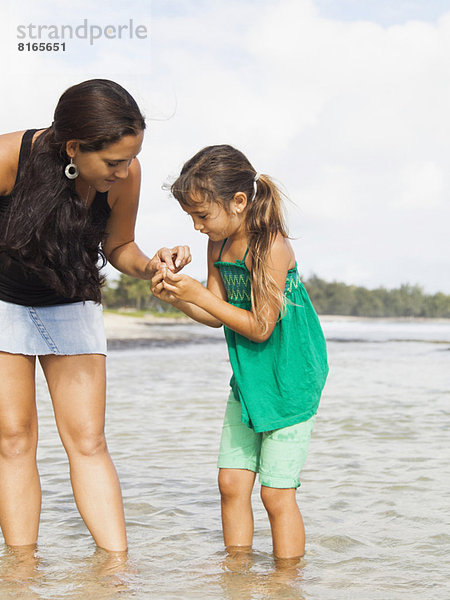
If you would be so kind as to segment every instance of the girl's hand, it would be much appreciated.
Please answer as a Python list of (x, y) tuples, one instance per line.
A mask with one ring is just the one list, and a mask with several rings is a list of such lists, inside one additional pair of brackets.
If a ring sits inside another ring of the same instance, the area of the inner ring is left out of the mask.
[(151, 291), (154, 296), (163, 301), (171, 304), (177, 300), (168, 290), (164, 289), (164, 276), (167, 271), (166, 263), (162, 263), (163, 265), (154, 276), (151, 280)]
[(171, 271), (175, 273), (179, 271), (191, 261), (190, 246), (177, 246), (171, 249), (165, 248), (159, 249), (153, 258), (148, 262), (146, 269), (146, 273), (150, 279), (157, 273), (161, 265), (165, 264)]
[(197, 304), (200, 295), (205, 289), (201, 283), (194, 279), (184, 274), (174, 274), (167, 268), (163, 278), (163, 285), (165, 290), (178, 300)]

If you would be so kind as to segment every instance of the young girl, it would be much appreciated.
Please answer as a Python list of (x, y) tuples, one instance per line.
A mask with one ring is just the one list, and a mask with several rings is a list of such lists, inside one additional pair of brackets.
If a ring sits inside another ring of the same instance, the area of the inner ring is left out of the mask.
[(300, 471), (304, 463), (318, 405), (328, 371), (325, 342), (316, 313), (301, 282), (283, 218), (280, 192), (268, 176), (258, 174), (241, 152), (228, 145), (206, 147), (186, 163), (171, 190), (183, 209), (192, 217), (195, 229), (209, 236), (207, 288), (185, 274), (175, 274), (163, 266), (152, 280), (152, 291), (158, 297), (172, 304), (196, 320), (213, 327), (224, 326), (233, 373), (229, 398), (226, 410), (218, 462), (224, 541), (227, 547), (251, 547), (253, 534), (251, 495), (256, 473), (260, 476), (262, 501), (270, 518), (274, 555), (283, 559), (304, 555), (305, 538), (303, 522), (295, 497)]

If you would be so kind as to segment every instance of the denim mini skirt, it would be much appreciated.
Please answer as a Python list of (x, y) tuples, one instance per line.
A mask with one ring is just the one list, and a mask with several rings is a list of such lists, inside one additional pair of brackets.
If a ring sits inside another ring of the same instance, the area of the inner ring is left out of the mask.
[(33, 355), (47, 355), (106, 354), (106, 339), (103, 319), (102, 306), (92, 301), (79, 302), (53, 306), (31, 307), (0, 301), (0, 351), (16, 354)]

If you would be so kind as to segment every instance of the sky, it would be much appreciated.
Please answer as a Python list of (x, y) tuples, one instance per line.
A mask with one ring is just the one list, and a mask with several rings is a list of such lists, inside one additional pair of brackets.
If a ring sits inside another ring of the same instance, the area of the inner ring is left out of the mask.
[[(161, 185), (175, 179), (185, 161), (205, 145), (227, 143), (243, 150), (257, 171), (272, 176), (288, 196), (286, 206), (292, 242), (303, 279), (314, 274), (326, 280), (365, 286), (394, 288), (402, 284), (421, 285), (427, 293), (450, 292), (450, 190), (448, 164), (450, 157), (450, 3), (446, 0), (200, 0), (144, 0), (62, 3), (58, 0), (3, 0), (0, 39), (2, 90), (0, 132), (49, 126), (59, 96), (68, 86), (93, 77), (111, 78), (130, 90), (147, 118), (147, 130), (140, 158), (143, 175), (136, 239), (144, 251), (152, 255), (158, 247), (189, 244), (194, 258), (187, 272), (201, 280), (206, 278), (206, 240)], [(38, 25), (56, 26), (86, 27), (87, 38), (67, 39), (64, 51), (32, 51), (25, 44), (50, 41), (46, 27), (38, 37)], [(90, 27), (96, 39), (89, 40)]]

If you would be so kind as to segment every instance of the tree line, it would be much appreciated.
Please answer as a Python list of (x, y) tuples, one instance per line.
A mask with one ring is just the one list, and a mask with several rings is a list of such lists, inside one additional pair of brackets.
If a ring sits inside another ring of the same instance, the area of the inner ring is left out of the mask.
[[(360, 286), (350, 285), (340, 282), (328, 282), (314, 275), (303, 282), (316, 309), (319, 314), (341, 315), (367, 317), (403, 317), (450, 318), (450, 295), (446, 295), (440, 292), (432, 295), (426, 294), (421, 286), (405, 284), (395, 289), (387, 289), (383, 287), (371, 290)], [(149, 282), (136, 279), (122, 273), (118, 280), (108, 281), (103, 290), (103, 303), (106, 308), (122, 309), (126, 308), (139, 311), (148, 311), (160, 313), (176, 311), (173, 307), (159, 300), (151, 294)]]
[(404, 284), (394, 289), (387, 289), (383, 287), (371, 290), (363, 287), (337, 282), (327, 282), (313, 275), (305, 284), (309, 295), (318, 313), (323, 314), (369, 317), (401, 317), (450, 318), (450, 295), (438, 293), (432, 295), (426, 294), (421, 286)]

